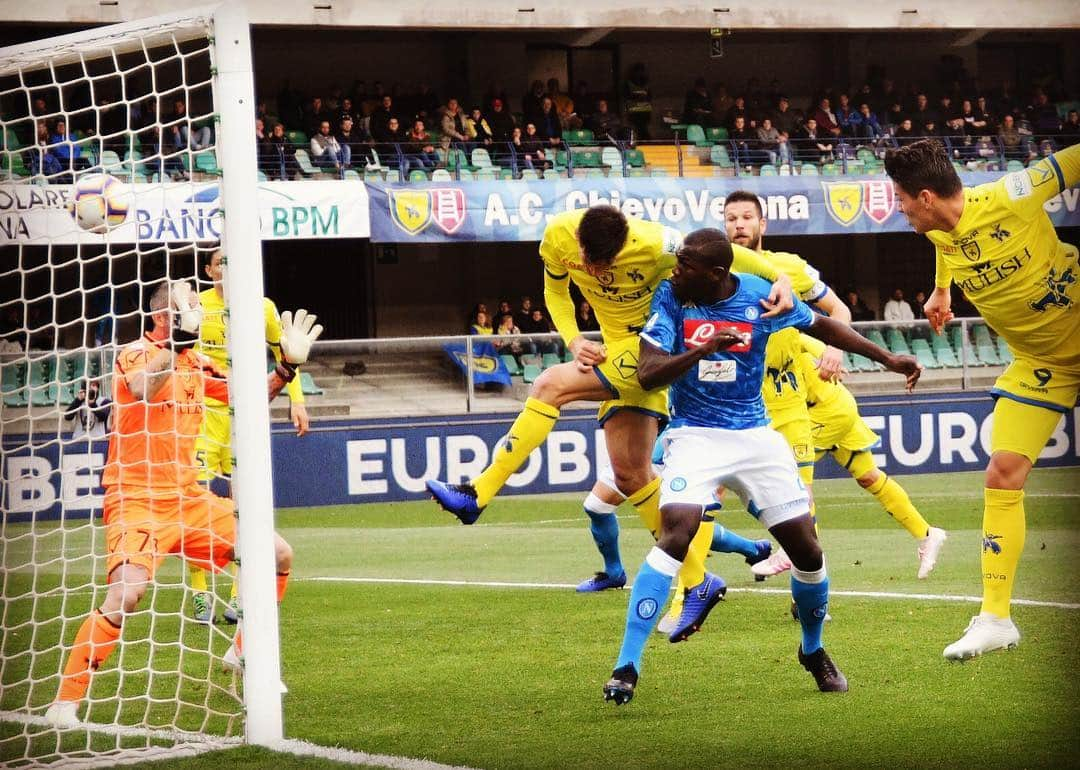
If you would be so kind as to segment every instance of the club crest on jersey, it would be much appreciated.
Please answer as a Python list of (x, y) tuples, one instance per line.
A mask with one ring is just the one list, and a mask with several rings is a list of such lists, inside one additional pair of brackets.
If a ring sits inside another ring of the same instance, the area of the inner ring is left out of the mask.
[(704, 344), (721, 330), (731, 330), (746, 336), (746, 342), (737, 344), (726, 348), (726, 352), (749, 352), (751, 347), (753, 328), (750, 323), (735, 321), (715, 321), (700, 319), (683, 319), (684, 344), (689, 348), (697, 347)]
[(981, 249), (979, 245), (976, 241), (972, 240), (960, 244), (961, 251), (965, 257), (972, 261), (978, 260), (981, 256)]

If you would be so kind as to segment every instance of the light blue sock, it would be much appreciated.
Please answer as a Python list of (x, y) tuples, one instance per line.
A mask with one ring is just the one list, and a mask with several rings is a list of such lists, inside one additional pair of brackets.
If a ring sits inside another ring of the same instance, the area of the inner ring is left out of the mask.
[(791, 571), (791, 591), (798, 610), (802, 633), (802, 649), (805, 654), (811, 654), (822, 647), (822, 631), (828, 608), (829, 581), (824, 565), (819, 570), (812, 572), (802, 572), (793, 567)]
[(715, 528), (711, 548), (713, 552), (737, 553), (746, 557), (754, 557), (758, 555), (758, 548), (756, 542), (745, 538), (717, 524)]
[(591, 494), (585, 502), (585, 512), (589, 517), (591, 522), (590, 531), (597, 548), (604, 560), (604, 572), (610, 577), (617, 577), (623, 575), (625, 571), (621, 561), (619, 546), (619, 538), (620, 528), (615, 510), (616, 506), (604, 503)]
[(656, 624), (670, 591), (672, 580), (682, 564), (654, 546), (639, 571), (632, 587), (629, 603), (624, 638), (615, 669), (632, 662), (637, 671), (641, 673), (641, 660), (645, 645)]

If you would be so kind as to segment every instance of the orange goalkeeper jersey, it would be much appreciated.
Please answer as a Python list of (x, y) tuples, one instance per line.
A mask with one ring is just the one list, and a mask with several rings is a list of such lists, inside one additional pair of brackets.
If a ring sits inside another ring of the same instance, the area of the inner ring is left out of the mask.
[(177, 354), (174, 371), (151, 398), (143, 401), (132, 394), (128, 382), (131, 376), (143, 369), (162, 345), (147, 335), (140, 340), (124, 348), (117, 357), (114, 368), (113, 391), (114, 428), (110, 440), (107, 463), (103, 473), (102, 484), (108, 491), (143, 490), (175, 493), (197, 482), (198, 469), (195, 457), (195, 443), (202, 427), (205, 397), (228, 402), (228, 388), (224, 376), (208, 357), (189, 349)]

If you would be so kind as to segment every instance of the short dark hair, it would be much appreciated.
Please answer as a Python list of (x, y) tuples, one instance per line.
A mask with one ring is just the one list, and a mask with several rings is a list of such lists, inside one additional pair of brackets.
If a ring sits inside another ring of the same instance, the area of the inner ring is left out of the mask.
[(898, 149), (887, 151), (885, 158), (885, 167), (887, 175), (908, 194), (914, 196), (922, 190), (927, 189), (942, 197), (951, 197), (962, 190), (962, 183), (942, 143), (933, 139), (923, 139)]
[(725, 209), (728, 203), (747, 202), (753, 203), (758, 213), (759, 217), (763, 218), (764, 214), (760, 200), (756, 194), (747, 190), (740, 189), (729, 193), (725, 198), (724, 203)]
[(607, 205), (592, 206), (585, 212), (579, 225), (577, 236), (579, 244), (582, 248), (587, 263), (604, 265), (609, 264), (624, 246), (629, 229), (625, 215), (615, 207)]
[(716, 228), (704, 228), (692, 232), (685, 238), (679, 253), (713, 267), (719, 267), (730, 271), (733, 259), (733, 253), (731, 245), (724, 231)]

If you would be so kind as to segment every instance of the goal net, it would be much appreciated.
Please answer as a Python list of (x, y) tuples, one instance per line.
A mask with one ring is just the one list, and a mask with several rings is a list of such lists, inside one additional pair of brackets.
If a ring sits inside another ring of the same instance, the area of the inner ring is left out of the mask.
[[(244, 453), (232, 481), (240, 534), (236, 551), (244, 584), (274, 585), (261, 274), (255, 195), (256, 176), (249, 31), (241, 9), (202, 9), (0, 49), (0, 117), (2, 121), (0, 200), (0, 318), (2, 509), (0, 684), (0, 765), (29, 766), (60, 760), (102, 765), (165, 754), (198, 752), (235, 742), (271, 743), (281, 736), (276, 607), (271, 589), (241, 595), (242, 676), (222, 666), (238, 626), (195, 621), (194, 594), (179, 554), (215, 532), (208, 515), (186, 514), (183, 536), (177, 543), (150, 525), (146, 543), (118, 548), (106, 523), (102, 474), (118, 429), (119, 358), (135, 344), (154, 344), (150, 298), (163, 281), (189, 280), (197, 292), (213, 288), (201, 263), (219, 240), (235, 277), (227, 288), (228, 382), (234, 433), (244, 434)], [(162, 422), (149, 414), (160, 407), (142, 400), (144, 430), (132, 455), (117, 454), (118, 473), (153, 473)], [(153, 574), (135, 607), (107, 611), (110, 571), (145, 563)], [(146, 500), (132, 484), (116, 497), (108, 516), (138, 532), (169, 506)], [(227, 564), (206, 574), (212, 614), (223, 619), (233, 578)], [(172, 415), (165, 429), (184, 465), (179, 400), (159, 411)], [(76, 696), (75, 724), (46, 719), (51, 703)], [(110, 655), (102, 656), (109, 626), (121, 629)], [(82, 654), (85, 665), (82, 686), (68, 663)], [(167, 387), (182, 385), (179, 367)]]

